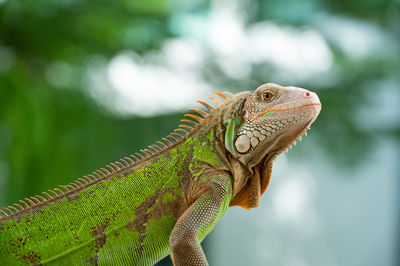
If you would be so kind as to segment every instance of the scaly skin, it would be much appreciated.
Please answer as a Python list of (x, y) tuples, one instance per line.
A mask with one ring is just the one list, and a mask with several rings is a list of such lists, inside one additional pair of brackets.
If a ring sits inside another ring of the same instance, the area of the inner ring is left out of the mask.
[(268, 185), (274, 159), (304, 133), (319, 114), (321, 106), (315, 94), (299, 88), (284, 87), (274, 84), (264, 84), (253, 92), (244, 92), (229, 97), (219, 94), (226, 101), (223, 105), (219, 100), (213, 99), (219, 106), (215, 109), (202, 101), (210, 113), (197, 110), (204, 118), (188, 114), (198, 122), (187, 122), (196, 126), (189, 133), (185, 125), (178, 129), (184, 136), (173, 133), (158, 146), (153, 146), (142, 152), (146, 158), (132, 160), (128, 158), (109, 167), (110, 171), (104, 169), (91, 176), (88, 181), (81, 179), (46, 194), (46, 199), (40, 196), (32, 197), (0, 211), (0, 254), (0, 261), (5, 265), (48, 264), (66, 265), (77, 264), (117, 264), (152, 265), (170, 253), (175, 265), (208, 265), (200, 244), (230, 206), (238, 205), (248, 209), (258, 206), (260, 197)]

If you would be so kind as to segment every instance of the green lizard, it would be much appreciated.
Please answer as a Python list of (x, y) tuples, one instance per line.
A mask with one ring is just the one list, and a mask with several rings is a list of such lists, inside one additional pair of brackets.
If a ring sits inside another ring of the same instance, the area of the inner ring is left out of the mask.
[(261, 86), (251, 93), (247, 91), (233, 95), (228, 93), (216, 93), (221, 99), (209, 97), (218, 106), (213, 106), (198, 100), (208, 110), (190, 109), (200, 115), (186, 114), (190, 119), (183, 119), (183, 124), (167, 137), (139, 153), (122, 159), (71, 183), (23, 200), (0, 210), (0, 261), (2, 265), (81, 264), (119, 264), (152, 265), (170, 253), (175, 265), (208, 265), (200, 243), (230, 206), (238, 205), (247, 209), (258, 207), (260, 197), (267, 188), (275, 158), (303, 135), (320, 112), (321, 104), (316, 94), (300, 88), (284, 87), (269, 83)]

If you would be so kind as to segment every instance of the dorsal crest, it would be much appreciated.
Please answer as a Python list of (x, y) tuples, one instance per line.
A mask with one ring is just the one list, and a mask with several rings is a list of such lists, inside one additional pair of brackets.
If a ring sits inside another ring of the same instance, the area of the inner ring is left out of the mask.
[(191, 119), (182, 119), (183, 124), (181, 124), (171, 133), (154, 144), (149, 146), (132, 155), (124, 157), (118, 161), (109, 164), (93, 172), (66, 185), (62, 185), (32, 197), (26, 198), (6, 207), (0, 208), (0, 220), (7, 219), (26, 211), (30, 210), (56, 200), (70, 194), (75, 193), (102, 180), (109, 178), (114, 175), (138, 164), (150, 159), (182, 142), (201, 125), (202, 121), (208, 117), (210, 113), (222, 106), (233, 97), (233, 94), (226, 92), (222, 93), (218, 92), (213, 92), (222, 99), (212, 97), (208, 97), (218, 106), (215, 107), (203, 101), (196, 101), (204, 106), (207, 109), (205, 110), (195, 108), (189, 109), (197, 114), (189, 113), (183, 115)]

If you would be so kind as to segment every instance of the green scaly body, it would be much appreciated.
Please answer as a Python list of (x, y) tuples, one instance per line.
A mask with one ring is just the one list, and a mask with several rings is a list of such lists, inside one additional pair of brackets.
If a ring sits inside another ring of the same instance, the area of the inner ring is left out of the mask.
[(168, 242), (170, 234), (178, 218), (186, 208), (188, 196), (184, 192), (183, 184), (193, 173), (187, 169), (196, 169), (199, 161), (213, 163), (217, 160), (212, 143), (213, 130), (206, 137), (189, 137), (184, 142), (169, 149), (149, 160), (113, 174), (109, 177), (94, 184), (47, 204), (0, 222), (0, 261), (6, 265), (12, 265), (38, 263), (48, 264), (69, 265), (78, 263), (121, 264), (149, 265), (153, 264), (170, 253)]
[(180, 127), (161, 142), (146, 149), (133, 160), (127, 157), (109, 167), (110, 171), (103, 168), (85, 179), (79, 179), (68, 185), (43, 193), (47, 197), (35, 196), (0, 210), (0, 262), (5, 265), (80, 265), (84, 264), (119, 265), (152, 265), (170, 253), (174, 265), (209, 265), (200, 244), (224, 214), (229, 206), (240, 206), (247, 209), (258, 207), (261, 196), (268, 186), (275, 157), (294, 143), (309, 127), (322, 109), (317, 95), (300, 88), (281, 86), (269, 83), (261, 86), (253, 92), (245, 92), (228, 96), (216, 92), (225, 102), (209, 97), (219, 106), (215, 108), (201, 101), (209, 112), (193, 109), (204, 118), (191, 114), (185, 115), (195, 120), (181, 120), (189, 124)]

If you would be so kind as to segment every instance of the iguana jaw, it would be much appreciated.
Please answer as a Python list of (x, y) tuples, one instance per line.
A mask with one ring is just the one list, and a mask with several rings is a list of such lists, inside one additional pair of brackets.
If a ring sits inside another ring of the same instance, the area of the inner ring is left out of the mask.
[(317, 117), (315, 116), (303, 122), (291, 127), (288, 129), (284, 129), (278, 132), (272, 137), (266, 141), (258, 145), (253, 149), (251, 158), (246, 161), (240, 160), (244, 163), (250, 168), (255, 166), (263, 162), (265, 157), (275, 157), (283, 152), (288, 150), (291, 146), (296, 144), (298, 140), (301, 140), (303, 135), (307, 135), (307, 130), (309, 130), (311, 125)]

